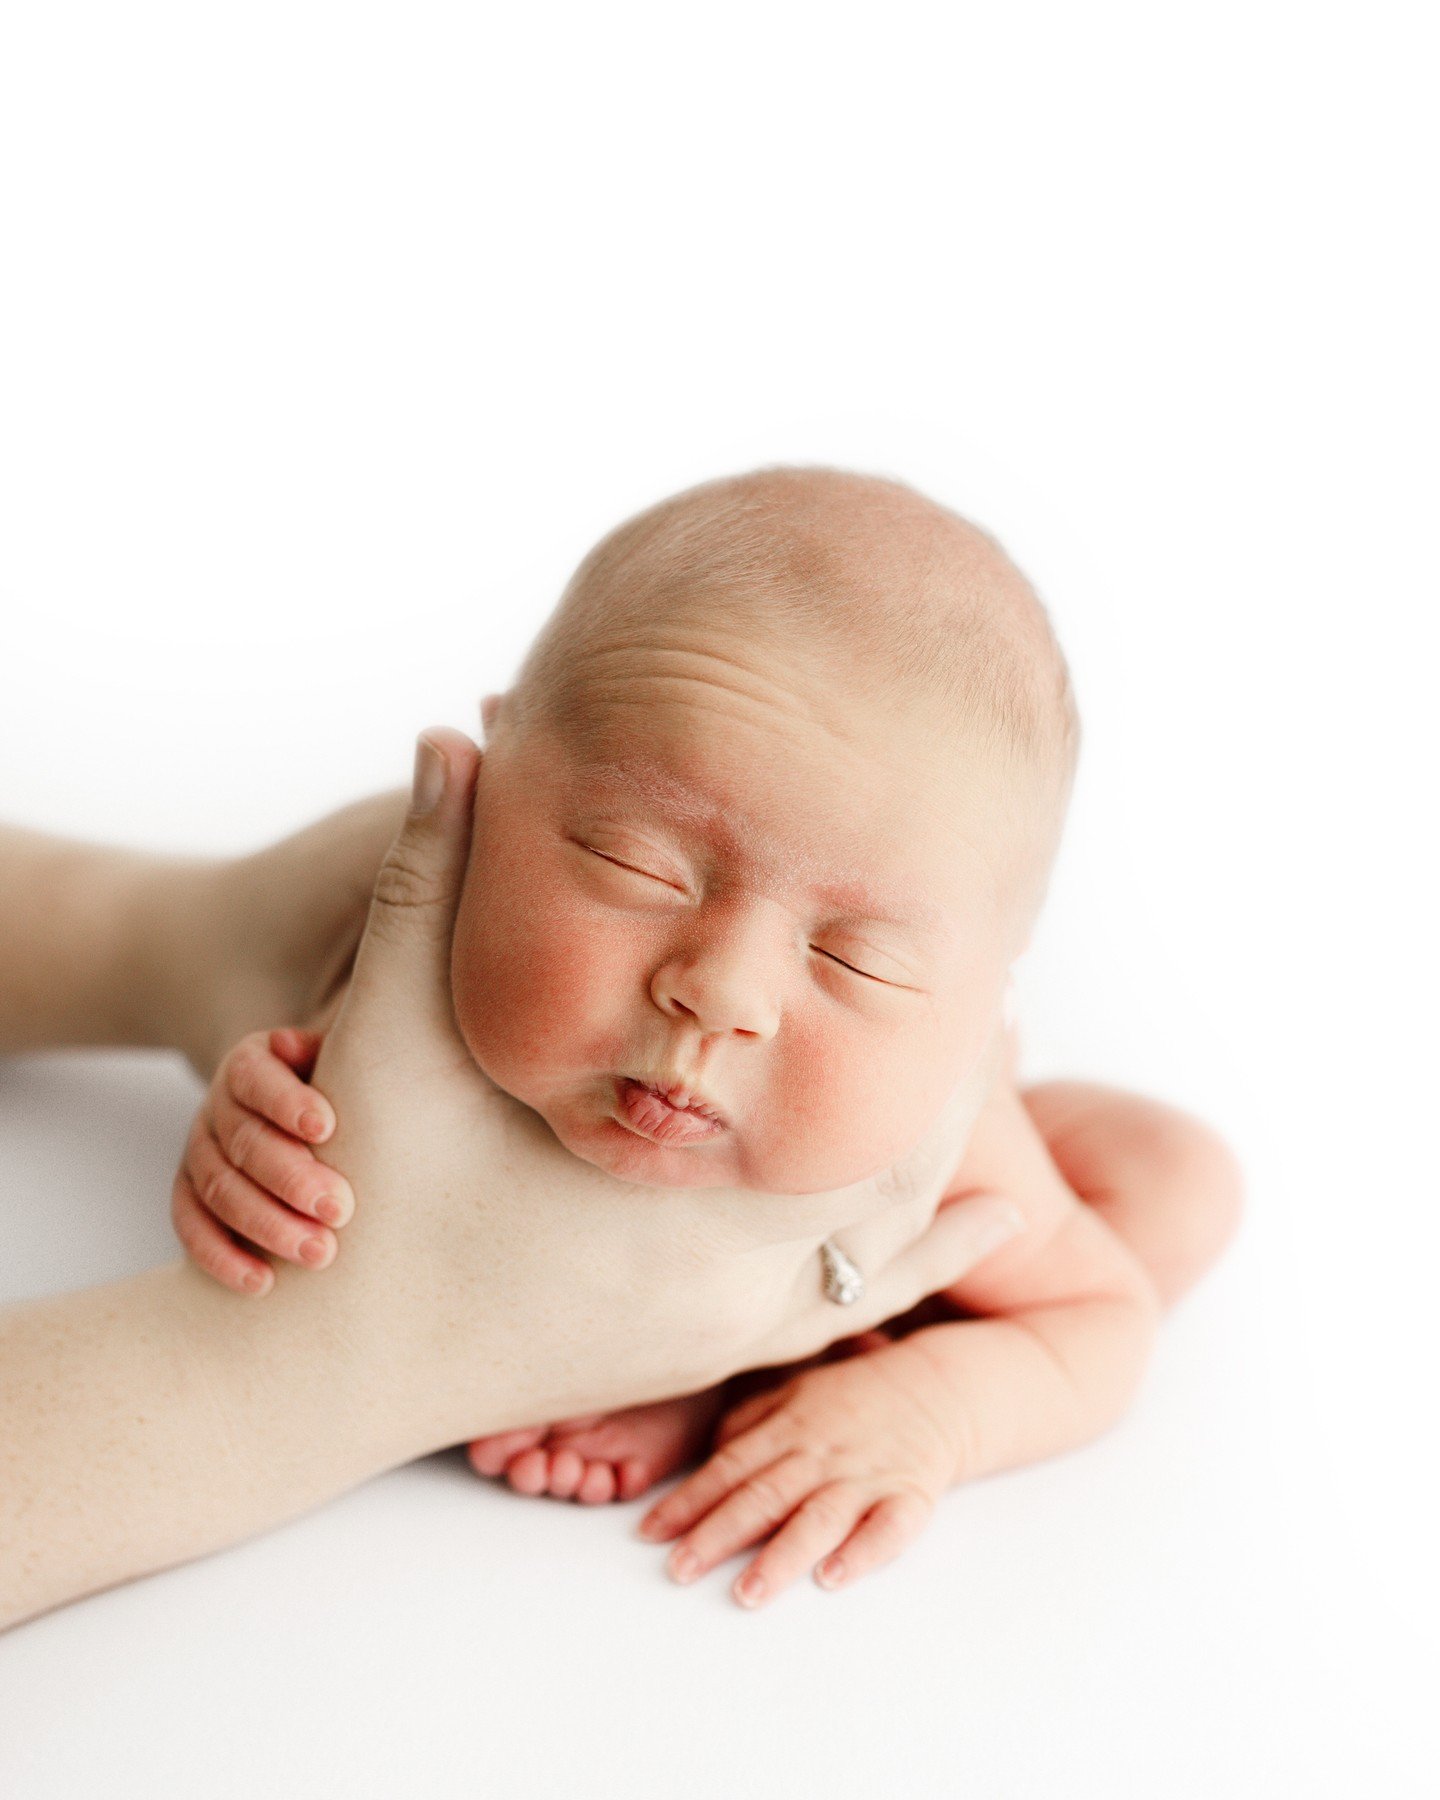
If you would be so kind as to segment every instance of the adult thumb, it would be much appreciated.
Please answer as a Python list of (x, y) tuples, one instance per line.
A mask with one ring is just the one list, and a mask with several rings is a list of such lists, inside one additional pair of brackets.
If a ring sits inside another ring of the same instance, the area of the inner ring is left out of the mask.
[(365, 933), (357, 954), (349, 999), (362, 1011), (402, 995), (406, 1022), (441, 1024), (453, 1032), (450, 993), (450, 954), (456, 912), (468, 858), (475, 786), (481, 759), (479, 748), (464, 734), (448, 728), (431, 728), (418, 738), (410, 807), (377, 875)]
[(876, 1323), (909, 1310), (922, 1299), (956, 1284), (983, 1260), (1025, 1230), (1025, 1215), (1011, 1199), (999, 1193), (980, 1193), (943, 1205), (925, 1231), (868, 1280), (864, 1306), (854, 1308), (857, 1315), (864, 1313), (864, 1323)]

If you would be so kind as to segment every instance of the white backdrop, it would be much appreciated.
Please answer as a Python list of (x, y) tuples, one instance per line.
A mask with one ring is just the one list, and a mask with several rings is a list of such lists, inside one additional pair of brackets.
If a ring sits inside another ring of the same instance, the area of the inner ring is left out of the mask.
[[(407, 775), (413, 734), (435, 722), (475, 729), (478, 696), (504, 683), (579, 553), (620, 515), (699, 477), (781, 459), (836, 462), (905, 477), (994, 530), (1046, 596), (1073, 665), (1087, 731), (1081, 781), (1046, 921), (1021, 980), (1029, 1072), (1095, 1074), (1172, 1098), (1212, 1117), (1240, 1148), (1251, 1182), (1246, 1230), (1218, 1273), (1176, 1313), (1132, 1417), (1085, 1453), (951, 1495), (924, 1541), (890, 1570), (840, 1597), (801, 1590), (755, 1618), (728, 1606), (720, 1580), (682, 1594), (631, 1535), (635, 1514), (519, 1501), (471, 1480), (457, 1456), (431, 1459), (229, 1555), (70, 1607), (0, 1641), (0, 1789), (15, 1800), (86, 1793), (826, 1795), (1141, 1796), (1435, 1794), (1434, 1289), (1435, 734), (1437, 402), (1433, 69), (1421, 6), (1100, 5), (581, 7), (14, 4), (0, 32), (0, 817), (138, 846), (229, 853)], [(0, 1294), (21, 1295), (110, 1278), (168, 1257), (167, 1186), (197, 1090), (174, 1058), (89, 1053), (0, 1066)]]

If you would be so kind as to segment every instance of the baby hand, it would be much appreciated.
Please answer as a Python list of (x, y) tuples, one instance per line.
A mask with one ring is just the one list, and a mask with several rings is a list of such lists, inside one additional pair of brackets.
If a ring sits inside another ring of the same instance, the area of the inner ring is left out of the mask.
[(268, 1292), (275, 1280), (270, 1265), (243, 1246), (247, 1243), (315, 1269), (329, 1265), (339, 1245), (328, 1225), (341, 1226), (354, 1212), (353, 1192), (343, 1177), (318, 1160), (308, 1145), (325, 1141), (335, 1130), (334, 1110), (307, 1081), (322, 1041), (319, 1033), (290, 1028), (249, 1034), (222, 1060), (195, 1120), (172, 1192), (172, 1221), (182, 1245), (197, 1266), (234, 1291), (257, 1295)]
[(810, 1568), (821, 1587), (835, 1588), (893, 1558), (925, 1528), (939, 1494), (955, 1477), (960, 1449), (953, 1402), (924, 1353), (901, 1340), (840, 1362), (807, 1369), (771, 1391), (753, 1396), (727, 1414), (717, 1433), (717, 1448), (706, 1463), (649, 1511), (639, 1529), (652, 1542), (678, 1539), (667, 1564), (674, 1579), (687, 1584), (743, 1548), (770, 1538), (733, 1585), (734, 1598), (747, 1607), (759, 1606)]

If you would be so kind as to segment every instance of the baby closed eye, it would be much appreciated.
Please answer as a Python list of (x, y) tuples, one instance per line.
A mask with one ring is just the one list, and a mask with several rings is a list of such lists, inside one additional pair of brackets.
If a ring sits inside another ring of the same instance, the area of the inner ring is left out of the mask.
[[(636, 880), (665, 887), (683, 896), (688, 896), (689, 890), (681, 881), (646, 868), (613, 852), (603, 850), (578, 838), (570, 840), (589, 856)], [(813, 953), (860, 980), (880, 987), (905, 991), (917, 991), (913, 983), (899, 979), (893, 974), (881, 974), (857, 961), (813, 942), (809, 947)]]
[[(660, 887), (668, 887), (677, 893), (686, 893), (686, 887), (666, 875), (655, 875), (651, 869), (644, 869), (638, 864), (610, 854), (609, 850), (596, 850), (595, 844), (579, 844), (582, 851), (626, 875), (633, 875), (644, 882), (659, 882)], [(883, 988), (903, 988), (910, 984), (880, 976), (868, 968), (863, 968), (830, 950), (823, 949), (819, 943), (812, 943), (809, 948), (827, 961), (864, 981), (870, 981)]]
[(682, 893), (686, 890), (677, 882), (665, 876), (657, 874), (589, 845), (581, 845), (589, 854), (624, 872), (648, 881), (655, 881)]
[(883, 985), (897, 985), (885, 978), (863, 968), (831, 951), (825, 950), (821, 946), (812, 944), (810, 948), (821, 956), (854, 974), (864, 979), (881, 983)]

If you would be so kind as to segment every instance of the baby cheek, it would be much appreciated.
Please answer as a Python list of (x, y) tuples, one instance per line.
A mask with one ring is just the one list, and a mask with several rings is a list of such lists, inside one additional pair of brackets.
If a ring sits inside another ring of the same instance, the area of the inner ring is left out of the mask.
[(792, 1019), (783, 1054), (777, 1060), (775, 1094), (778, 1098), (767, 1147), (773, 1166), (787, 1165), (789, 1191), (846, 1185), (869, 1176), (908, 1155), (932, 1125), (955, 1081), (949, 1047), (931, 1021), (911, 1019), (884, 1024), (874, 1019)]
[(904, 1139), (903, 1108), (897, 1108), (884, 1051), (867, 1035), (849, 1034), (827, 1021), (807, 1023), (791, 1019), (783, 1042), (777, 1042), (766, 1160), (772, 1169), (776, 1191), (813, 1191), (862, 1179), (893, 1158)]
[(586, 920), (571, 916), (571, 908), (527, 905), (504, 911), (477, 911), (463, 937), (458, 929), (454, 976), (457, 1018), (473, 1054), (493, 1079), (525, 1101), (536, 1097), (524, 1090), (548, 1071), (572, 1066), (587, 1031), (604, 1017), (606, 993), (617, 982), (616, 957), (609, 956)]

